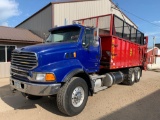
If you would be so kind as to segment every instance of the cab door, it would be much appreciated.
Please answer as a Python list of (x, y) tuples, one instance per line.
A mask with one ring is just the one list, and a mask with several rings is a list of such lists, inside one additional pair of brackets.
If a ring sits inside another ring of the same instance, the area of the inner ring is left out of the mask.
[(81, 54), (81, 62), (84, 67), (88, 73), (95, 72), (99, 71), (100, 61), (101, 56), (100, 51), (100, 47), (99, 40), (96, 39), (94, 34), (95, 34), (96, 29), (94, 28), (85, 28), (84, 32), (83, 33), (82, 41)]

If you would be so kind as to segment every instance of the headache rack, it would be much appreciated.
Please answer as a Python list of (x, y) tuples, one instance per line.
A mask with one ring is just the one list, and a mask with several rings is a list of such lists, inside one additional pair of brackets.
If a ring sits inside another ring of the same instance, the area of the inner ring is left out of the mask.
[(125, 21), (127, 20), (123, 20), (123, 19), (119, 17), (114, 14), (106, 14), (108, 15), (94, 16), (96, 17), (84, 18), (85, 19), (74, 20), (73, 22), (81, 24), (85, 26), (88, 26), (95, 27), (99, 28), (99, 32), (100, 36), (114, 36), (125, 39), (126, 40), (128, 40), (134, 43), (140, 44), (142, 45), (146, 44), (144, 42), (144, 34), (137, 29), (136, 26), (130, 24)]

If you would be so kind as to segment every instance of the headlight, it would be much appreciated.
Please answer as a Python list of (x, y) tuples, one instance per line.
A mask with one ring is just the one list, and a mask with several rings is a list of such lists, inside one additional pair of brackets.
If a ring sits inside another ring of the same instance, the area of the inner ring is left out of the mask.
[(56, 80), (56, 78), (54, 74), (50, 73), (33, 73), (33, 80), (39, 82), (52, 82)]
[(39, 81), (45, 81), (45, 78), (46, 74), (37, 73), (39, 74), (36, 75), (36, 79), (34, 80)]

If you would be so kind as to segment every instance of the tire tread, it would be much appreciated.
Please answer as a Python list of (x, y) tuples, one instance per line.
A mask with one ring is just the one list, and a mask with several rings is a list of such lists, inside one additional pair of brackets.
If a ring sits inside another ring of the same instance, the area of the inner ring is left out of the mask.
[(57, 97), (57, 105), (59, 110), (63, 113), (70, 116), (73, 116), (71, 115), (70, 114), (65, 107), (65, 106), (64, 102), (65, 103), (64, 99), (65, 101), (64, 97), (69, 86), (71, 82), (78, 78), (79, 77), (75, 77), (71, 78), (71, 80), (67, 81), (61, 88), (58, 92)]
[(135, 80), (133, 82), (132, 79), (132, 75), (133, 71), (135, 75), (135, 73), (133, 68), (129, 68), (127, 71), (127, 77), (126, 78), (122, 83), (126, 85), (130, 85), (130, 86), (134, 84)]

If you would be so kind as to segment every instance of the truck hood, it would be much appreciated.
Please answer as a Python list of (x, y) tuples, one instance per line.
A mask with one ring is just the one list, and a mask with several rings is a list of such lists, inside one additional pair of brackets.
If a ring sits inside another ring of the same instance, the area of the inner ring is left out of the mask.
[(40, 54), (44, 54), (49, 52), (53, 52), (61, 50), (68, 49), (66, 48), (72, 49), (77, 47), (77, 42), (67, 43), (68, 42), (64, 43), (51, 43), (41, 44), (35, 45), (24, 47), (20, 49), (21, 51), (34, 52)]
[(75, 52), (76, 52), (78, 43), (76, 42), (66, 42), (64, 43), (52, 43), (42, 44), (30, 46), (25, 47), (14, 50), (16, 51), (29, 52), (33, 52), (37, 54), (38, 60), (38, 68), (41, 67), (45, 66), (45, 65), (54, 63), (60, 61), (67, 59), (65, 58), (65, 54), (69, 54)]

